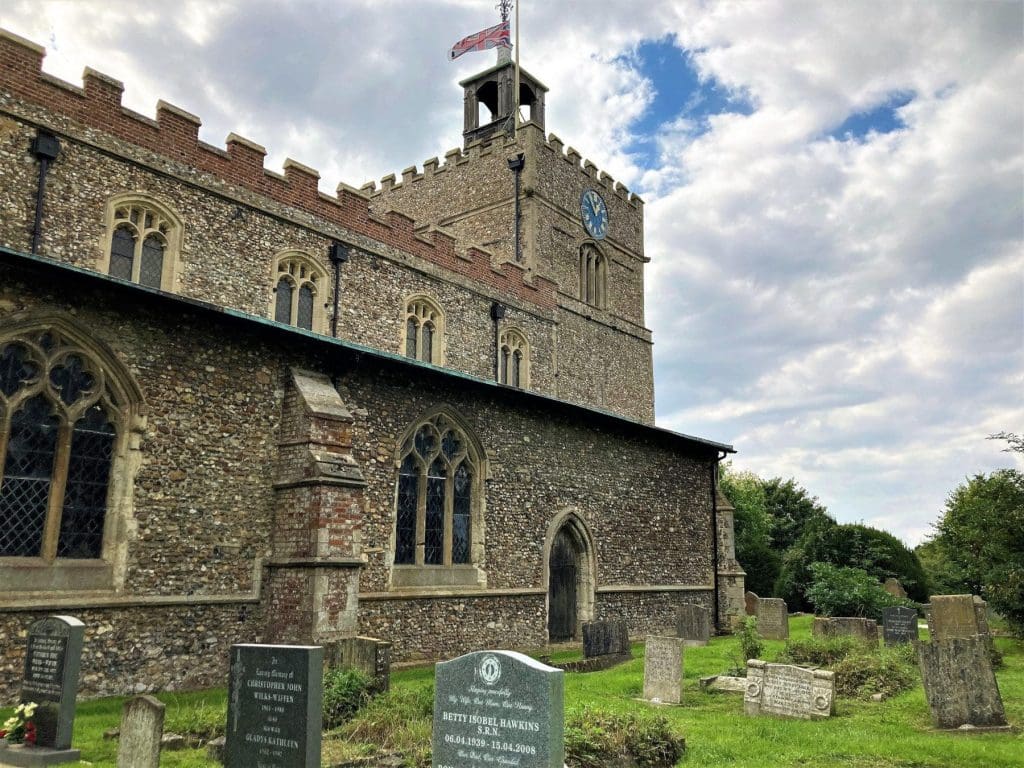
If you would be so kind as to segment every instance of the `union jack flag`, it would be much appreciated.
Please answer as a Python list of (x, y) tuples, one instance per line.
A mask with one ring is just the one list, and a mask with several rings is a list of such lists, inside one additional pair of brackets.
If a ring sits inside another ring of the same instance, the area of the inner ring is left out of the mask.
[(449, 52), (449, 59), (453, 60), (467, 52), (480, 51), (501, 46), (511, 48), (510, 25), (508, 21), (504, 21), (499, 24), (469, 36), (456, 43)]

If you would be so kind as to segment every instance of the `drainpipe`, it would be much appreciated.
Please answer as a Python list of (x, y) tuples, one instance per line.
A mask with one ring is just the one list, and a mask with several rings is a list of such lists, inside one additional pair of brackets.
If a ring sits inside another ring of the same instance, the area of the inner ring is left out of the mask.
[(522, 152), (507, 160), (508, 167), (514, 174), (514, 258), (516, 262), (522, 261), (520, 249), (520, 223), (521, 217), (520, 190), (521, 174), (525, 164), (525, 156)]
[(341, 265), (349, 261), (350, 256), (349, 249), (346, 245), (338, 242), (333, 242), (329, 248), (329, 257), (334, 269), (334, 289), (333, 308), (331, 330), (332, 337), (337, 337), (338, 325), (338, 318), (340, 298), (340, 277)]
[(494, 377), (496, 382), (500, 382), (500, 364), (501, 360), (500, 339), (500, 320), (506, 316), (507, 311), (505, 307), (497, 302), (491, 304), (491, 317), (494, 323), (494, 349), (495, 353), (494, 358), (495, 362), (494, 367)]
[(60, 149), (60, 144), (55, 135), (40, 129), (32, 142), (30, 150), (39, 161), (39, 173), (35, 207), (34, 224), (32, 233), (31, 254), (37, 254), (42, 236), (42, 219), (46, 180), (47, 175), (50, 165), (58, 156)]
[(718, 463), (724, 455), (718, 456), (710, 466), (711, 486), (711, 514), (712, 536), (713, 568), (713, 608), (714, 624), (717, 629), (721, 629), (719, 622), (719, 579), (718, 575), (719, 559), (717, 516), (717, 475)]

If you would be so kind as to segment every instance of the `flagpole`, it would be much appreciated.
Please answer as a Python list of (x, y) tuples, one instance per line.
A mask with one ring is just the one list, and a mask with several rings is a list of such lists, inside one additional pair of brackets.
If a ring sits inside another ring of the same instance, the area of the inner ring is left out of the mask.
[(520, 2), (517, 0), (515, 4), (515, 26), (516, 30), (515, 37), (515, 77), (514, 92), (515, 100), (514, 123), (513, 138), (517, 140), (517, 136), (520, 114), (520, 56), (519, 33), (520, 20), (519, 9)]

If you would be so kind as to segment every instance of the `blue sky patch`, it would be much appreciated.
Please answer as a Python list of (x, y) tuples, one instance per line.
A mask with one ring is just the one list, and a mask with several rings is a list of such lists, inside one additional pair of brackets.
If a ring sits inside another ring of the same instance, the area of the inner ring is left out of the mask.
[(726, 113), (752, 114), (753, 106), (743, 97), (731, 92), (713, 79), (701, 80), (693, 60), (693, 53), (677, 46), (670, 35), (662, 39), (644, 41), (629, 58), (629, 63), (637, 68), (640, 74), (652, 82), (655, 92), (654, 100), (642, 116), (630, 127), (637, 138), (629, 149), (640, 156), (641, 164), (652, 168), (658, 164), (656, 136), (661, 126), (682, 117), (692, 121), (694, 137), (704, 133), (709, 129), (708, 116)]
[(914, 99), (914, 92), (898, 92), (893, 94), (883, 103), (869, 110), (850, 115), (842, 124), (828, 135), (839, 140), (862, 140), (872, 131), (882, 134), (889, 133), (904, 127), (903, 123), (896, 111)]

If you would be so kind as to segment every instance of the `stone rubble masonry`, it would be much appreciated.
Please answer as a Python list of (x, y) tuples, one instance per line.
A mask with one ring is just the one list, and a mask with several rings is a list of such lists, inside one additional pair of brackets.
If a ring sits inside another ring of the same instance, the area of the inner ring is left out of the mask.
[[(536, 243), (537, 265), (506, 260), (500, 255), (509, 212), (492, 208), (443, 225), (415, 222), (406, 211), (378, 210), (385, 198), (399, 200), (398, 188), (428, 187), (411, 172), (401, 186), (371, 196), (341, 184), (335, 198), (318, 192), (319, 173), (289, 158), (281, 175), (263, 168), (265, 148), (231, 133), (223, 150), (198, 140), (199, 118), (161, 100), (153, 120), (121, 106), (122, 83), (87, 68), (80, 88), (41, 72), (44, 49), (0, 29), (0, 157), (5, 181), (0, 190), (0, 243), (17, 250), (29, 251), (38, 165), (27, 149), (38, 125), (59, 135), (63, 150), (49, 172), (41, 254), (87, 269), (96, 269), (104, 255), (106, 202), (113, 194), (140, 191), (167, 203), (183, 218), (184, 235), (174, 293), (260, 316), (270, 315), (273, 256), (286, 249), (306, 250), (329, 276), (323, 295), (326, 333), (333, 307), (333, 268), (326, 255), (330, 243), (337, 240), (354, 246), (353, 258), (341, 268), (339, 337), (389, 352), (402, 352), (406, 297), (421, 292), (435, 297), (446, 313), (446, 366), (483, 378), (493, 379), (495, 330), (488, 311), (495, 300), (509, 307), (501, 327), (521, 327), (530, 342), (531, 390), (616, 413), (644, 423), (654, 423), (651, 333), (643, 325), (642, 202), (571, 150), (563, 154), (559, 139), (526, 130), (521, 140), (536, 156), (536, 194), (527, 196), (526, 243)], [(609, 205), (614, 234), (601, 243), (609, 258), (609, 307), (601, 310), (578, 301), (579, 191), (585, 185), (598, 187)], [(503, 152), (477, 145), (420, 175), (426, 180), (451, 178), (478, 167), (509, 178)], [(463, 243), (493, 241), (494, 252)]]
[[(18, 639), (37, 616), (70, 607), (87, 626), (81, 678), (83, 696), (182, 689), (224, 683), (230, 644), (289, 637), (293, 627), (325, 639), (356, 634), (388, 639), (396, 661), (449, 657), (479, 647), (507, 645), (511, 636), (523, 648), (546, 643), (545, 547), (553, 515), (572, 509), (593, 531), (596, 568), (593, 620), (624, 619), (634, 637), (672, 627), (675, 609), (684, 602), (713, 607), (713, 449), (684, 447), (678, 438), (615, 419), (580, 418), (585, 412), (381, 356), (364, 354), (286, 327), (264, 325), (116, 283), (66, 273), (61, 266), (7, 257), (0, 265), (0, 316), (61, 312), (117, 357), (137, 381), (148, 408), (131, 512), (114, 534), (126, 560), (124, 584), (114, 593), (0, 594), (0, 636)], [(440, 404), (467, 424), (487, 453), (481, 517), (484, 532), (480, 587), (395, 589), (390, 584), (394, 546), (396, 457), (404, 431)], [(0, 701), (11, 701), (22, 664), (24, 641), (0, 643)], [(310, 572), (333, 574), (337, 581), (310, 585)]]

